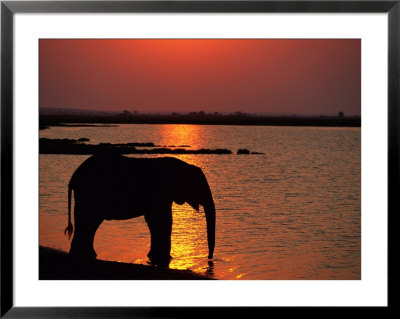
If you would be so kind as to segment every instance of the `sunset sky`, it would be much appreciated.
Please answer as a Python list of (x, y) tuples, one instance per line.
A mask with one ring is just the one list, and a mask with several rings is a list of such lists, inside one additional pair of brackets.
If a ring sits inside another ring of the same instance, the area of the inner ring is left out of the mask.
[(234, 112), (239, 111), (253, 113), (319, 114), (333, 115), (341, 111), (348, 115), (361, 115), (361, 40), (266, 40), (262, 39), (230, 40), (55, 40), (43, 40), (39, 41), (39, 88), (41, 108), (63, 108), (114, 111), (126, 110), (144, 112), (190, 112), (194, 111), (217, 112)]

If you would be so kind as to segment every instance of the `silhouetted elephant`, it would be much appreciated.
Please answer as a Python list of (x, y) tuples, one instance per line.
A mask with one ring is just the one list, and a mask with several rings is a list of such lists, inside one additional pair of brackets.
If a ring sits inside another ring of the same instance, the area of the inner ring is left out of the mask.
[(197, 212), (201, 204), (204, 208), (206, 219), (209, 254), (208, 258), (212, 259), (215, 243), (215, 206), (209, 185), (201, 169), (175, 158), (131, 158), (122, 156), (118, 154), (98, 154), (89, 158), (81, 164), (71, 177), (68, 189), (68, 226), (65, 231), (70, 237), (73, 231), (71, 220), (71, 195), (74, 190), (75, 206), (74, 212), (75, 222), (75, 233), (71, 244), (70, 255), (80, 258), (93, 258), (97, 256), (93, 247), (94, 236), (96, 231), (103, 220), (123, 220), (144, 215), (151, 233), (151, 248), (148, 255), (152, 264), (162, 266), (168, 266), (170, 261), (172, 218), (171, 208), (173, 202), (180, 204), (189, 203)]

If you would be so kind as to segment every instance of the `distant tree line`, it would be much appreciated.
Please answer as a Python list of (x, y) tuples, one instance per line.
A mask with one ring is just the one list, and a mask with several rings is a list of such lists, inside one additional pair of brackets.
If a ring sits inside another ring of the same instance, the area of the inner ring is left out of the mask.
[(137, 124), (193, 124), (216, 125), (258, 125), (291, 126), (346, 126), (361, 127), (361, 116), (344, 116), (344, 112), (339, 112), (335, 115), (321, 115), (308, 116), (292, 114), (290, 115), (267, 115), (247, 113), (240, 111), (232, 113), (223, 113), (217, 112), (207, 113), (203, 111), (185, 113), (172, 112), (168, 114), (140, 113), (137, 111), (131, 111), (125, 110), (114, 115), (98, 115), (58, 114), (40, 115), (40, 127), (44, 129), (49, 126), (62, 125), (66, 123), (74, 123), (75, 125), (79, 123), (96, 123), (97, 126), (99, 123), (108, 124), (116, 123)]
[(161, 115), (182, 116), (259, 116), (259, 114), (246, 113), (241, 111), (239, 111), (228, 113), (212, 112), (208, 112), (208, 113), (202, 110), (197, 112), (194, 111), (186, 113), (173, 112), (165, 114), (155, 113), (139, 113), (141, 112), (135, 110), (133, 111), (124, 110), (118, 115), (123, 116), (127, 116), (148, 115)]

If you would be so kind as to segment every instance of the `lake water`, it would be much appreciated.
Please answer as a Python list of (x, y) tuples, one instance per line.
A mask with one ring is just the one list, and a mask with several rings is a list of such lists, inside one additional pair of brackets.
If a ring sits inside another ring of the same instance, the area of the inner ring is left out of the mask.
[[(40, 132), (40, 137), (55, 138), (89, 138), (91, 143), (110, 143), (151, 142), (161, 146), (189, 145), (191, 149), (210, 148), (226, 148), (233, 151), (233, 155), (176, 155), (175, 157), (202, 168), (209, 182), (215, 201), (217, 216), (215, 256), (213, 266), (208, 265), (207, 254), (206, 224), (203, 209), (198, 213), (188, 205), (173, 205), (172, 261), (169, 268), (187, 269), (222, 279), (260, 280), (265, 279), (361, 279), (361, 128), (355, 128), (183, 125), (118, 125), (118, 127), (54, 127)], [(40, 244), (68, 251), (70, 242), (64, 232), (67, 222), (67, 186), (72, 173), (89, 156), (73, 155), (51, 155), (41, 154), (40, 159)], [(143, 216), (125, 221), (104, 221), (97, 231), (94, 244), (99, 259), (146, 264), (150, 241), (150, 235)], [(236, 151), (242, 147), (265, 155), (235, 155)], [(140, 157), (155, 157), (164, 155), (129, 155)]]

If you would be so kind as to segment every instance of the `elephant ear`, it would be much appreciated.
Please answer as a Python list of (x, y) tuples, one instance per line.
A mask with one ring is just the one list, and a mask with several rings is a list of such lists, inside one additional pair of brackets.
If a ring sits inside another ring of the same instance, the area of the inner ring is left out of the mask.
[(199, 210), (199, 203), (194, 201), (195, 202), (188, 202), (190, 206), (198, 212)]
[(187, 198), (186, 202), (194, 209), (199, 212), (199, 207), (202, 203), (202, 182), (203, 182), (202, 178), (203, 174), (202, 170), (198, 167), (190, 165), (188, 169), (188, 173), (186, 182)]
[(184, 163), (186, 164), (180, 172), (175, 177), (175, 181), (171, 189), (173, 201), (180, 205), (187, 203), (194, 209), (199, 212), (200, 199), (199, 188), (199, 178), (201, 171), (201, 169), (195, 166)]
[(176, 186), (173, 197), (173, 201), (180, 205), (187, 203), (194, 209), (199, 212), (199, 207), (200, 203), (199, 200), (196, 195), (196, 192), (191, 189), (187, 187), (179, 187), (181, 186), (177, 187)]

